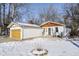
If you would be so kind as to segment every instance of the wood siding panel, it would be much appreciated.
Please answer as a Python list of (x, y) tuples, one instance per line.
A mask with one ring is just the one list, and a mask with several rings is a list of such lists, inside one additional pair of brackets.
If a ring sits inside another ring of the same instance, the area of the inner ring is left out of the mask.
[(40, 27), (47, 27), (58, 26), (63, 26), (63, 25), (55, 23), (53, 23), (49, 22), (45, 24)]

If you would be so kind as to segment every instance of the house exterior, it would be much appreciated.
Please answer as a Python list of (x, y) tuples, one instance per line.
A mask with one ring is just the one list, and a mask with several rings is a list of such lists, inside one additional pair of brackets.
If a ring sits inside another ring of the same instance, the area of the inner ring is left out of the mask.
[(65, 26), (66, 25), (56, 22), (48, 21), (43, 23), (39, 26), (43, 28), (43, 35), (46, 36), (61, 36), (65, 34), (65, 29), (66, 31)]
[(24, 39), (37, 37), (42, 35), (42, 30), (40, 26), (32, 24), (21, 23), (17, 22), (14, 23), (13, 21), (10, 25), (9, 23), (9, 26), (6, 28), (10, 28), (10, 38), (12, 38), (16, 40), (20, 40)]

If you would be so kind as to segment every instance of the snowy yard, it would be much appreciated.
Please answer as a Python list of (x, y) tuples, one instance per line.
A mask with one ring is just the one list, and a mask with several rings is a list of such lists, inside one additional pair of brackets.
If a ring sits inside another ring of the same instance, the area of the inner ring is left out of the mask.
[(57, 38), (50, 39), (48, 38), (43, 38), (45, 39), (41, 38), (35, 38), (37, 39), (29, 40), (20, 41), (6, 42), (7, 43), (3, 42), (5, 43), (0, 43), (0, 55), (4, 55), (2, 56), (7, 55), (17, 56), (15, 55), (23, 56), (32, 56), (32, 53), (30, 51), (35, 48), (40, 47), (48, 50), (48, 54), (46, 55), (51, 56), (55, 56), (53, 55), (60, 56), (65, 55), (65, 56), (69, 55), (68, 56), (74, 55), (78, 56), (77, 55), (79, 56), (79, 48), (71, 43), (71, 42), (63, 40), (56, 40)]

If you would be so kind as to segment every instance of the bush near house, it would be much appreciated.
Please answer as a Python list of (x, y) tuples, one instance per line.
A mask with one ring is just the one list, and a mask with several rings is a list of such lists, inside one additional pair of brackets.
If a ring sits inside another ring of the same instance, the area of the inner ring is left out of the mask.
[(71, 27), (70, 37), (73, 37), (78, 36), (78, 26), (77, 22), (73, 21)]
[(4, 27), (2, 24), (0, 27), (0, 33), (1, 37), (3, 35), (8, 35), (8, 27), (7, 29), (8, 24), (4, 24)]

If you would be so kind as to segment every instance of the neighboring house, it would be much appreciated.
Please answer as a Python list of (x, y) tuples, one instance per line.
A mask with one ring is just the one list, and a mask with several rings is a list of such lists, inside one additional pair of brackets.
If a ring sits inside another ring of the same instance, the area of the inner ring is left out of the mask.
[(45, 22), (39, 26), (41, 27), (45, 30), (43, 30), (43, 35), (46, 36), (62, 36), (63, 35), (64, 36), (66, 29), (65, 30), (65, 25), (61, 23), (49, 21)]
[(7, 28), (10, 28), (10, 38), (12, 38), (16, 40), (20, 40), (24, 39), (37, 37), (42, 36), (42, 30), (40, 26), (33, 24), (29, 24), (16, 22), (14, 23), (15, 22), (11, 22), (8, 26)]

